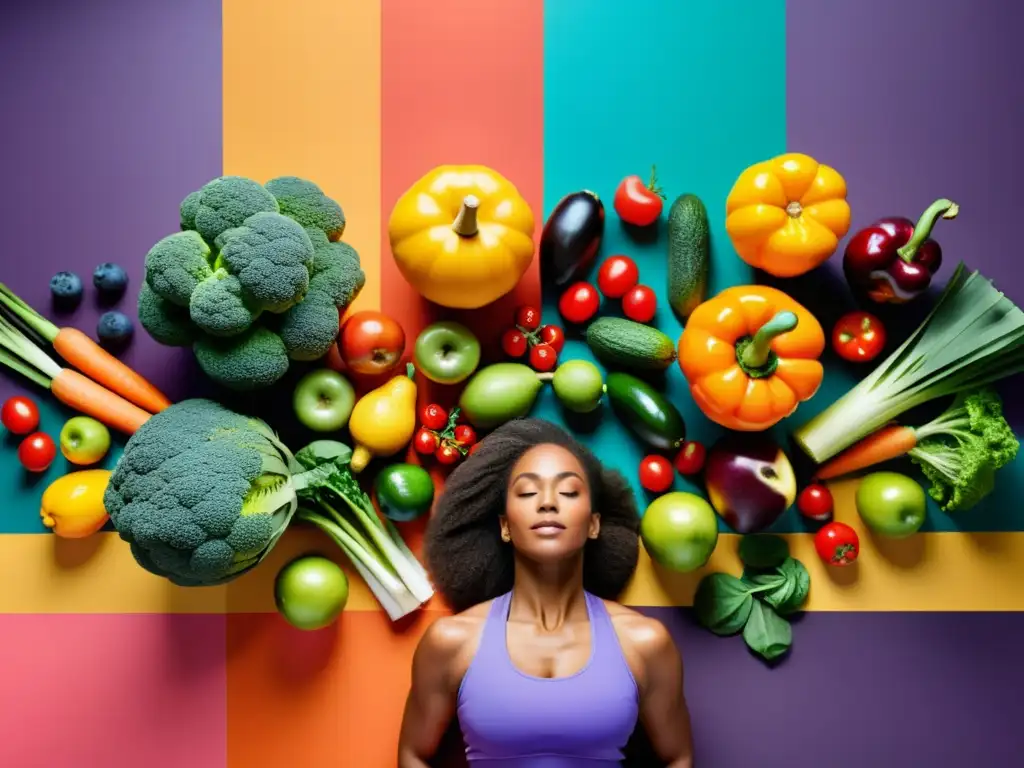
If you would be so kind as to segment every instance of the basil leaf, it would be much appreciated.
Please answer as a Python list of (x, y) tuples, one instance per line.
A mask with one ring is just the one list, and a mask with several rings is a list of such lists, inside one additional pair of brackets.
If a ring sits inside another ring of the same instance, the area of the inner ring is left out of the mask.
[(728, 635), (735, 634), (743, 628), (750, 614), (754, 601), (747, 586), (739, 579), (726, 573), (713, 573), (704, 577), (699, 584), (694, 597), (694, 611), (699, 624), (717, 635)]
[(797, 586), (795, 580), (784, 576), (781, 583), (775, 588), (760, 595), (761, 599), (777, 610), (779, 606), (784, 604), (791, 599)]
[(777, 611), (783, 615), (791, 614), (799, 610), (807, 600), (810, 587), (810, 576), (805, 566), (800, 561), (790, 557), (783, 565), (787, 579), (792, 585), (792, 590), (786, 598), (773, 604)]
[(788, 621), (781, 617), (769, 606), (759, 601), (754, 601), (748, 620), (743, 630), (743, 639), (749, 648), (767, 661), (775, 660), (787, 652), (792, 645), (792, 628)]
[(789, 555), (789, 549), (787, 541), (779, 536), (766, 534), (753, 534), (742, 537), (739, 546), (739, 556), (744, 565), (759, 569), (774, 568), (782, 564)]

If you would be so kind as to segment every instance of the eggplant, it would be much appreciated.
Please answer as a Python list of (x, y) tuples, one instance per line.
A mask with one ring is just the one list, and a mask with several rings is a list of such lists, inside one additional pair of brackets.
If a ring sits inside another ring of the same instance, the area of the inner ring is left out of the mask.
[(598, 252), (604, 232), (605, 210), (602, 202), (595, 193), (584, 190), (566, 195), (557, 204), (545, 223), (540, 240), (539, 251), (542, 280), (559, 287), (567, 285), (585, 273), (593, 262)]
[(759, 532), (769, 527), (793, 504), (796, 496), (796, 478), (788, 456), (768, 435), (755, 433), (729, 433), (718, 440), (708, 453), (705, 465), (705, 482), (710, 502), (717, 513), (736, 533), (745, 534)]

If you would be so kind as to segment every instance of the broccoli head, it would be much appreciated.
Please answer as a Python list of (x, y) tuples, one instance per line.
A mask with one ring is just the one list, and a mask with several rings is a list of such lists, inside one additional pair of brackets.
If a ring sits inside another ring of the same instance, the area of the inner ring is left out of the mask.
[(219, 239), (220, 248), (219, 261), (231, 274), (236, 276), (252, 305), (266, 311), (281, 313), (302, 300), (308, 289), (314, 254), (313, 246), (308, 234), (296, 221), (277, 213), (257, 213), (245, 220), (241, 226), (225, 231)]
[(344, 231), (346, 222), (344, 214), (339, 204), (324, 194), (317, 184), (295, 176), (283, 176), (268, 181), (264, 186), (277, 201), (281, 212), (295, 220), (304, 227), (317, 229), (325, 233), (328, 239), (333, 241), (340, 239)]
[(186, 347), (193, 344), (197, 336), (197, 330), (191, 322), (188, 309), (168, 302), (153, 291), (147, 283), (143, 282), (139, 292), (137, 312), (140, 323), (155, 341), (166, 346)]
[(192, 322), (202, 330), (212, 335), (222, 337), (234, 336), (247, 330), (261, 312), (254, 306), (244, 291), (238, 278), (222, 269), (214, 273), (213, 277), (198, 284), (192, 295), (190, 306), (190, 315)]
[(255, 566), (283, 532), (298, 504), (291, 478), (291, 454), (264, 422), (234, 413), (209, 399), (184, 400), (151, 417), (129, 440), (106, 488), (104, 503), (114, 526), (142, 568), (182, 586), (208, 586), (226, 582)]
[(212, 276), (210, 247), (195, 231), (182, 231), (163, 238), (152, 247), (145, 257), (145, 281), (154, 292), (167, 301), (182, 307), (188, 307), (193, 293), (199, 283)]
[(207, 183), (197, 192), (187, 196), (181, 205), (180, 215), (183, 224), (189, 223), (207, 242), (212, 243), (226, 230), (239, 226), (252, 215), (262, 212), (279, 212), (279, 206), (273, 195), (256, 181), (241, 176), (222, 176)]
[(224, 339), (212, 337), (200, 337), (192, 347), (198, 363), (206, 375), (223, 386), (238, 391), (253, 390), (271, 385), (285, 375), (289, 366), (289, 357), (281, 337), (265, 326), (258, 324), (240, 335)]

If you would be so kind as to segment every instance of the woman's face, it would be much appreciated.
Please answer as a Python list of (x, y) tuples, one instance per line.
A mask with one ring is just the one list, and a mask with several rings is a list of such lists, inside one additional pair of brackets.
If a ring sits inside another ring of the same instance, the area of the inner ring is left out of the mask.
[(591, 496), (584, 469), (578, 459), (571, 452), (559, 446), (546, 444), (537, 446), (525, 452), (512, 469), (507, 492), (505, 515), (500, 518), (502, 536), (521, 554), (535, 561), (554, 561), (577, 555), (583, 548), (589, 538), (596, 538), (599, 530), (599, 515), (592, 512)]

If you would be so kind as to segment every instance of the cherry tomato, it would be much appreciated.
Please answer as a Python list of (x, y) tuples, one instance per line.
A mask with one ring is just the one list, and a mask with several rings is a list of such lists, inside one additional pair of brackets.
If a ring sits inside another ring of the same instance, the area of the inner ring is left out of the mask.
[(506, 355), (513, 358), (517, 358), (521, 357), (526, 353), (527, 347), (527, 340), (524, 334), (516, 328), (512, 328), (505, 331), (502, 337), (502, 348)]
[(841, 316), (833, 328), (831, 341), (833, 348), (839, 357), (852, 362), (867, 362), (876, 358), (884, 349), (887, 338), (883, 323), (875, 316), (863, 311), (853, 311)]
[(637, 175), (627, 176), (620, 184), (616, 191), (614, 198), (614, 208), (623, 221), (638, 226), (648, 226), (658, 219), (662, 213), (664, 196), (658, 185), (653, 166), (650, 180), (647, 184)]
[(832, 566), (845, 566), (855, 561), (859, 554), (859, 537), (856, 531), (850, 526), (844, 523), (836, 521), (823, 526), (816, 534), (814, 540), (816, 552), (823, 561)]
[(439, 443), (438, 437), (429, 429), (425, 427), (421, 427), (416, 433), (414, 437), (414, 447), (417, 452), (421, 454), (428, 455), (433, 454), (438, 447)]
[(797, 499), (797, 508), (803, 516), (816, 521), (829, 521), (832, 517), (834, 505), (832, 494), (825, 485), (815, 483), (807, 486), (800, 493)]
[(435, 451), (435, 456), (439, 463), (448, 465), (453, 464), (459, 460), (462, 455), (458, 448), (445, 440)]
[(540, 326), (541, 316), (540, 311), (534, 307), (527, 305), (517, 308), (515, 319), (515, 324), (528, 331), (536, 330)]
[(477, 442), (472, 445), (468, 450), (467, 455), (471, 455), (479, 448), (480, 444), (480, 443)]
[(471, 426), (463, 424), (456, 427), (454, 431), (454, 438), (463, 448), (468, 448), (476, 444), (476, 434), (474, 430)]
[(570, 322), (578, 324), (586, 322), (597, 313), (600, 305), (600, 298), (598, 292), (591, 284), (584, 282), (577, 282), (570, 286), (563, 294), (559, 302), (559, 310), (563, 317)]
[(40, 421), (38, 408), (32, 400), (26, 397), (15, 396), (6, 400), (0, 410), (0, 421), (7, 430), (14, 434), (23, 435), (33, 432), (38, 426)]
[(549, 372), (557, 365), (557, 354), (551, 346), (545, 343), (541, 343), (533, 346), (530, 351), (529, 358), (531, 367), (540, 372)]
[(447, 425), (448, 419), (448, 412), (441, 406), (435, 403), (431, 403), (423, 407), (420, 414), (420, 423), (425, 427), (432, 430), (441, 430)]
[(673, 484), (674, 476), (672, 464), (665, 457), (658, 455), (647, 455), (641, 462), (639, 470), (639, 477), (641, 485), (644, 489), (656, 493), (667, 491)]
[(542, 342), (547, 344), (553, 348), (556, 353), (560, 353), (564, 347), (565, 337), (563, 329), (558, 326), (550, 325), (544, 325), (541, 329), (539, 334)]
[(606, 259), (600, 266), (597, 279), (598, 288), (605, 297), (617, 299), (622, 298), (627, 292), (639, 283), (639, 271), (635, 262), (627, 256), (621, 255), (614, 255)]
[(637, 285), (626, 293), (622, 300), (622, 309), (626, 317), (640, 323), (648, 323), (653, 319), (657, 306), (656, 296), (652, 288), (642, 285)]
[(685, 441), (675, 458), (674, 464), (677, 471), (684, 476), (689, 476), (699, 474), (703, 468), (706, 457), (706, 449), (701, 443), (694, 441)]
[(18, 458), (23, 467), (32, 472), (42, 472), (49, 468), (56, 456), (57, 452), (56, 445), (50, 436), (41, 432), (36, 432), (24, 438), (18, 449)]

